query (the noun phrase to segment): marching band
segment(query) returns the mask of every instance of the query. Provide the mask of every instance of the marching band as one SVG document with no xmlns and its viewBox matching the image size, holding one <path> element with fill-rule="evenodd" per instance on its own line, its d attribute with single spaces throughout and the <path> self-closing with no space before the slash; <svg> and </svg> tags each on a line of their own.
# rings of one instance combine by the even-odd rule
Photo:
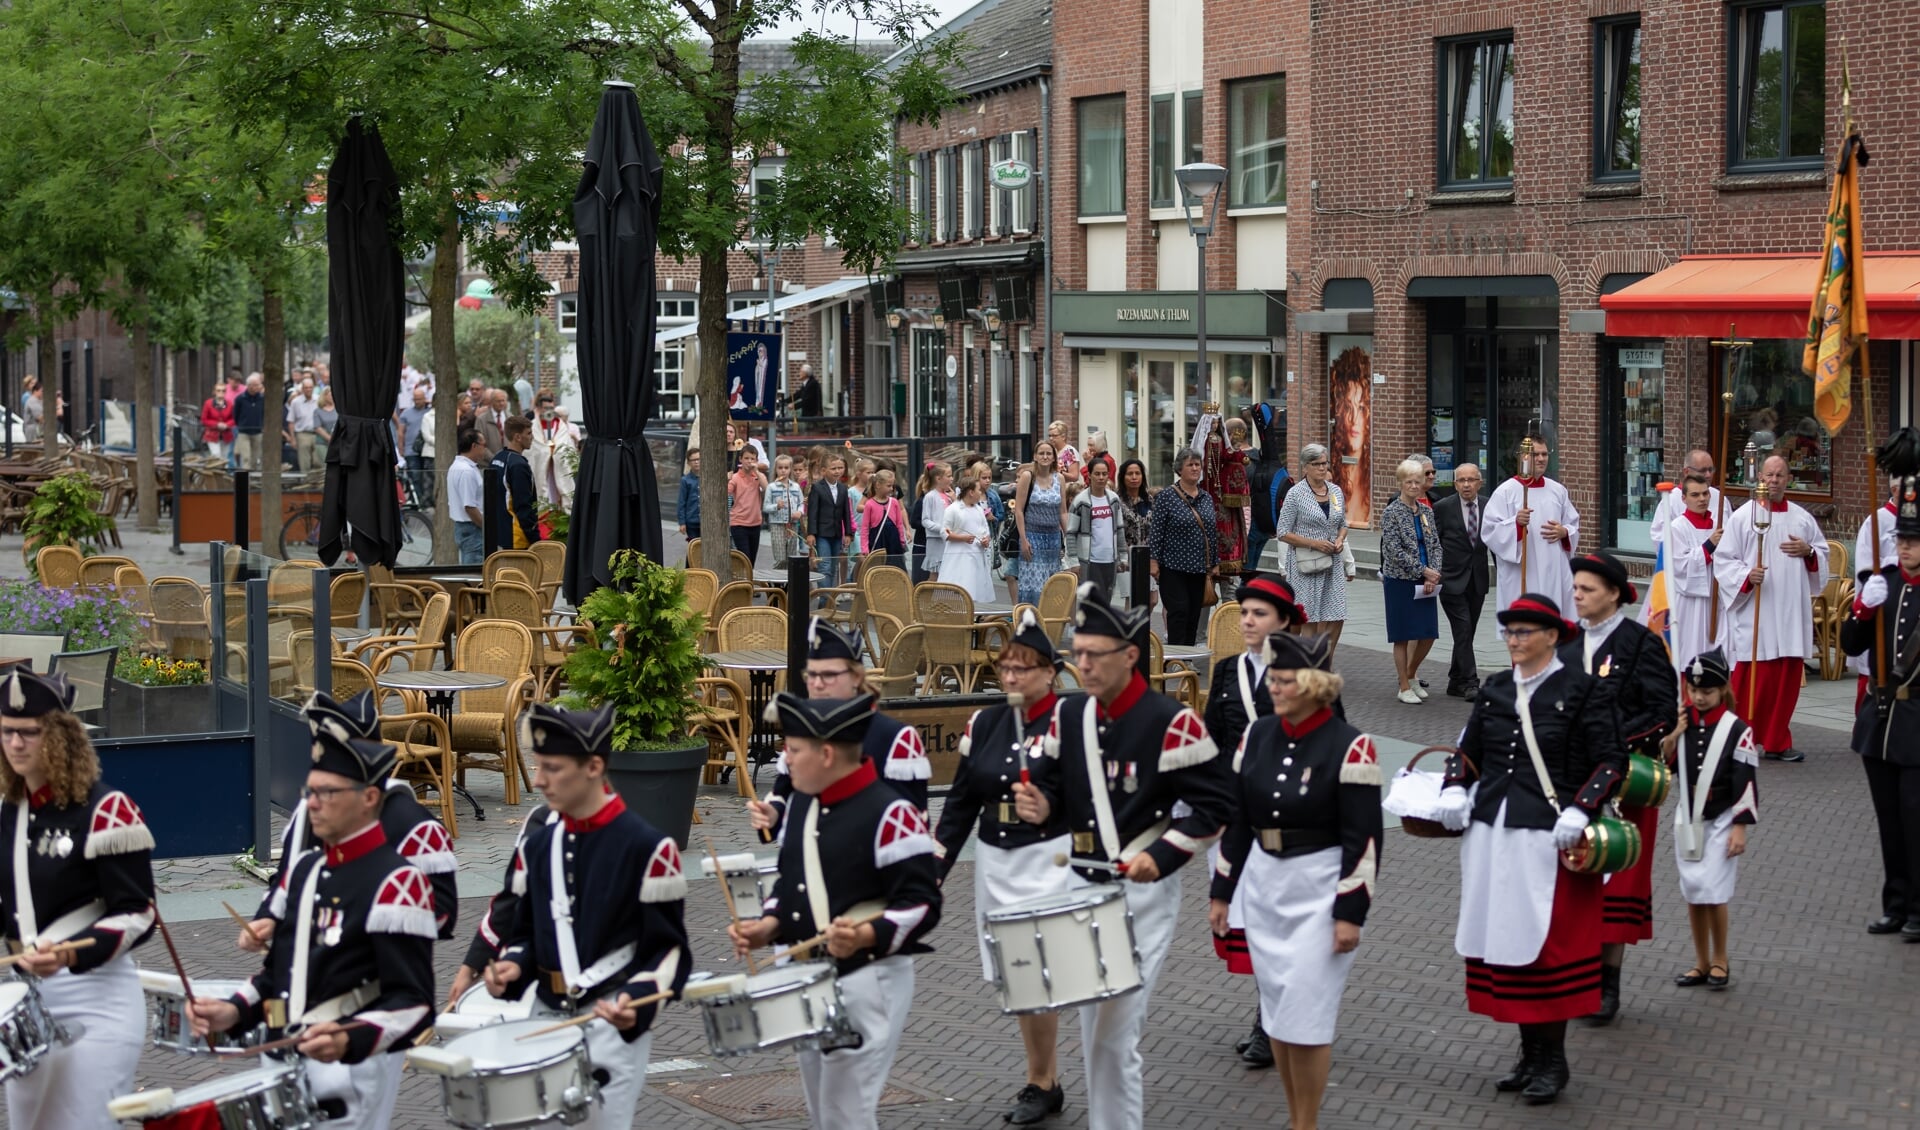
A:
<svg viewBox="0 0 1920 1130">
<path fill-rule="evenodd" d="M 1496 613 L 1512 666 L 1486 678 L 1441 774 L 1405 770 L 1385 781 L 1375 740 L 1346 722 L 1325 637 L 1298 633 L 1306 617 L 1284 579 L 1254 574 L 1238 590 L 1245 649 L 1215 666 L 1205 716 L 1152 689 L 1138 670 L 1149 617 L 1083 584 L 1066 653 L 1029 612 L 994 659 L 1005 700 L 968 721 L 951 787 L 929 821 L 930 762 L 917 730 L 882 714 L 864 684 L 861 641 L 815 619 L 808 627 L 807 695 L 776 694 L 767 715 L 786 736 L 774 790 L 748 813 L 776 854 L 708 858 L 729 907 L 728 940 L 745 973 L 694 971 L 680 845 L 628 809 L 607 780 L 613 713 L 530 706 L 523 740 L 547 809 L 524 820 L 502 886 L 469 936 L 450 994 L 435 997 L 431 947 L 456 935 L 452 838 L 400 781 L 371 696 L 310 701 L 311 767 L 268 892 L 236 943 L 262 962 L 249 981 L 213 983 L 137 968 L 130 954 L 157 928 L 150 832 L 134 800 L 106 784 L 64 681 L 17 670 L 0 681 L 1 922 L 15 976 L 0 982 L 0 1070 L 12 1126 L 183 1129 L 209 1125 L 389 1127 L 404 1064 L 441 1079 L 445 1118 L 461 1127 L 633 1124 L 660 1012 L 674 1002 L 698 1015 L 714 1055 L 794 1051 L 811 1124 L 819 1130 L 878 1128 L 877 1111 L 914 1004 L 915 956 L 932 952 L 947 880 L 971 840 L 974 919 L 984 977 L 1019 1030 L 1026 1071 L 1005 1121 L 1038 1124 L 1066 1109 L 1056 1051 L 1063 1012 L 1079 1017 L 1089 1127 L 1137 1130 L 1145 1124 L 1144 1027 L 1182 912 L 1182 868 L 1198 856 L 1209 873 L 1206 924 L 1234 970 L 1251 973 L 1258 1003 L 1248 1063 L 1278 1066 L 1293 1130 L 1316 1130 L 1341 1006 L 1382 874 L 1383 806 L 1416 835 L 1460 838 L 1457 933 L 1468 1010 L 1519 1028 L 1519 1059 L 1494 1089 L 1553 1104 L 1568 1086 L 1567 1021 L 1616 1015 L 1624 946 L 1652 937 L 1651 871 L 1663 800 L 1673 794 L 1672 847 L 1697 959 L 1675 986 L 1728 986 L 1728 907 L 1757 810 L 1762 736 L 1743 716 L 1738 651 L 1760 652 L 1737 624 L 1706 634 L 1677 667 L 1660 638 L 1623 612 L 1638 596 L 1620 560 L 1576 551 L 1578 521 L 1551 479 L 1512 479 L 1508 539 L 1534 583 Z M 1883 916 L 1869 930 L 1920 939 L 1920 762 L 1892 734 L 1910 714 L 1920 646 L 1920 477 L 1894 479 L 1892 561 L 1863 580 L 1841 642 L 1869 662 L 1853 745 L 1866 762 L 1888 871 Z M 1760 548 L 1749 518 L 1723 542 L 1707 536 L 1705 490 L 1688 489 L 1671 529 L 1676 557 L 1696 551 L 1744 609 Z M 247 1050 L 259 1067 L 192 1087 L 133 1090 L 149 1003 L 156 1009 L 155 1044 L 182 1051 Z M 1056 690 L 1069 658 L 1080 689 Z"/>
</svg>

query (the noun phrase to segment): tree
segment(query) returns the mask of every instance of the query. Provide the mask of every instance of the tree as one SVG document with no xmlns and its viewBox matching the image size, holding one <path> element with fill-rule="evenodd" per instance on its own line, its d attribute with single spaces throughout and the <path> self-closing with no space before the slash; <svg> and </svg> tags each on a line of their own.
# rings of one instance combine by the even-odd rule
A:
<svg viewBox="0 0 1920 1130">
<path fill-rule="evenodd" d="M 558 364 L 561 336 L 553 320 L 498 305 L 488 305 L 476 310 L 456 309 L 452 320 L 455 350 L 461 372 L 469 378 L 478 377 L 490 386 L 511 390 L 516 379 L 531 379 L 534 370 L 535 324 L 540 327 L 540 371 L 553 374 Z M 408 338 L 407 362 L 419 370 L 432 368 L 432 326 L 430 321 L 426 331 Z"/>
</svg>

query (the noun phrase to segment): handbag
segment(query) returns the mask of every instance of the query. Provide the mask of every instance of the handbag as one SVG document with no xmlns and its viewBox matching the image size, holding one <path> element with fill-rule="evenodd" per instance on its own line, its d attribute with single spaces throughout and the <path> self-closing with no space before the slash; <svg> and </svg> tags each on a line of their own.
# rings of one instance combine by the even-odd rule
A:
<svg viewBox="0 0 1920 1130">
<path fill-rule="evenodd" d="M 1316 575 L 1327 571 L 1332 567 L 1334 556 L 1328 552 L 1310 548 L 1295 546 L 1294 551 L 1294 563 L 1297 570 L 1303 575 Z"/>
</svg>

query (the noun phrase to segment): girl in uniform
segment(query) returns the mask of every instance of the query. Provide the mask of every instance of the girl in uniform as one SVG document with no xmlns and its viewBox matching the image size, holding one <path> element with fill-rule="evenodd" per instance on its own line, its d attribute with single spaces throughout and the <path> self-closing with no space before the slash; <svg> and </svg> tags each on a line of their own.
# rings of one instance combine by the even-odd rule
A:
<svg viewBox="0 0 1920 1130">
<path fill-rule="evenodd" d="M 1232 761 L 1238 802 L 1226 831 L 1212 884 L 1209 922 L 1216 936 L 1225 933 L 1234 893 L 1244 884 L 1245 934 L 1261 996 L 1261 1019 L 1281 1075 L 1293 1130 L 1317 1130 L 1342 992 L 1353 962 L 1373 892 L 1382 835 L 1380 773 L 1372 740 L 1332 714 L 1343 680 L 1329 670 L 1331 641 L 1322 636 L 1297 636 L 1280 631 L 1266 643 L 1266 679 L 1275 714 L 1252 722 Z"/>
<path fill-rule="evenodd" d="M 1697 655 L 1684 671 L 1690 704 L 1684 716 L 1684 728 L 1676 731 L 1676 769 L 1675 856 L 1696 954 L 1695 966 L 1674 978 L 1676 986 L 1723 989 L 1731 982 L 1728 952 L 1728 905 L 1735 889 L 1739 856 L 1746 851 L 1749 826 L 1757 823 L 1757 747 L 1747 724 L 1732 713 L 1729 704 L 1729 665 L 1719 647 Z"/>
</svg>

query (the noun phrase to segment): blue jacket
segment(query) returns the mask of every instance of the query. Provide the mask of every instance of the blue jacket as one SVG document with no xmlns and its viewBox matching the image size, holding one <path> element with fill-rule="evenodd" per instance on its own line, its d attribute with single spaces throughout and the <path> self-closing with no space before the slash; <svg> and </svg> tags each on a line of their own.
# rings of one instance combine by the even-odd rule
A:
<svg viewBox="0 0 1920 1130">
<path fill-rule="evenodd" d="M 691 528 L 701 526 L 701 516 L 699 500 L 699 477 L 690 473 L 684 475 L 680 483 L 677 505 L 677 524 Z"/>
</svg>

